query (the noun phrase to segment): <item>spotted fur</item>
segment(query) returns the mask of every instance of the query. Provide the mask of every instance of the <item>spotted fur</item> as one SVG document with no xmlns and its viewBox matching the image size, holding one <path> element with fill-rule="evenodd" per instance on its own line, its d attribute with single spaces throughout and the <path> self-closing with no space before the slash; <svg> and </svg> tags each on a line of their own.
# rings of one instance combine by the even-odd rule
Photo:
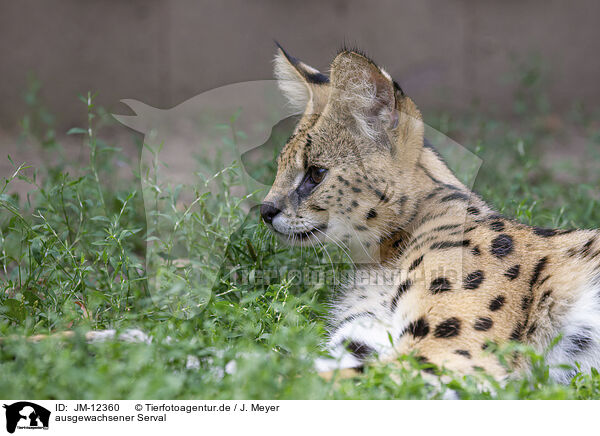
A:
<svg viewBox="0 0 600 436">
<path fill-rule="evenodd" d="M 497 377 L 505 377 L 506 369 L 486 350 L 487 344 L 520 340 L 545 353 L 553 339 L 562 334 L 562 340 L 546 354 L 550 365 L 579 363 L 584 371 L 600 364 L 600 233 L 594 230 L 568 231 L 530 227 L 500 215 L 454 176 L 431 146 L 425 142 L 421 113 L 383 69 L 359 52 L 343 51 L 333 60 L 329 77 L 279 50 L 275 63 L 282 91 L 304 112 L 293 135 L 279 155 L 276 180 L 264 201 L 263 216 L 271 229 L 285 240 L 304 245 L 328 242 L 347 247 L 358 270 L 389 277 L 388 281 L 371 280 L 366 283 L 351 283 L 338 293 L 333 303 L 328 347 L 333 360 L 320 362 L 320 369 L 361 366 L 371 359 L 389 360 L 410 352 L 430 363 L 467 374 L 483 370 Z M 558 381 L 567 382 L 574 372 L 554 366 L 550 374 Z"/>
</svg>

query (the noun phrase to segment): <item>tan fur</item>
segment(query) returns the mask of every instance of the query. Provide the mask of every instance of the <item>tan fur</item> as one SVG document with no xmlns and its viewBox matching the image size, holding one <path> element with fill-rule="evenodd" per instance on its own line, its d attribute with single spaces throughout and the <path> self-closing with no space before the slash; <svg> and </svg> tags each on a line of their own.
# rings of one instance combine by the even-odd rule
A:
<svg viewBox="0 0 600 436">
<path fill-rule="evenodd" d="M 320 84 L 321 112 L 307 111 L 279 157 L 277 177 L 265 201 L 277 205 L 291 232 L 281 235 L 285 239 L 295 239 L 294 232 L 308 232 L 312 235 L 298 243 L 335 242 L 348 246 L 358 267 L 387 268 L 398 273 L 402 283 L 411 282 L 403 292 L 393 289 L 387 291 L 391 297 L 399 293 L 396 302 L 410 322 L 423 320 L 421 331 L 406 329 L 394 341 L 395 354 L 414 353 L 435 364 L 468 374 L 480 368 L 499 377 L 506 373 L 495 357 L 483 349 L 488 340 L 501 344 L 511 339 L 530 344 L 541 353 L 563 328 L 568 313 L 600 271 L 600 238 L 597 231 L 544 231 L 535 229 L 498 215 L 475 194 L 462 185 L 433 150 L 424 146 L 422 116 L 413 102 L 394 86 L 388 76 L 362 54 L 344 51 L 333 60 L 327 92 Z M 294 193 L 301 178 L 311 166 L 327 168 L 327 176 L 306 198 L 298 199 Z M 333 324 L 354 313 L 350 297 L 333 316 Z M 311 227 L 328 225 L 324 232 L 309 232 Z M 442 280 L 439 291 L 434 291 L 436 279 Z M 410 268 L 421 258 L 418 268 Z M 378 289 L 366 287 L 373 293 Z"/>
</svg>

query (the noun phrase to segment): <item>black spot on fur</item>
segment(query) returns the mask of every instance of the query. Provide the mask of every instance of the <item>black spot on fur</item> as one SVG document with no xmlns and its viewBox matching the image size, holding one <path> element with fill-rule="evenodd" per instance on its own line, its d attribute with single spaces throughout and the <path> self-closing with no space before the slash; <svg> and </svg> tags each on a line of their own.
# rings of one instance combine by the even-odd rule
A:
<svg viewBox="0 0 600 436">
<path fill-rule="evenodd" d="M 409 267 L 409 272 L 411 272 L 417 268 L 422 262 L 424 257 L 422 254 L 421 256 L 414 260 L 410 266 Z"/>
<path fill-rule="evenodd" d="M 368 219 L 376 218 L 377 217 L 377 213 L 375 209 L 373 208 L 369 210 L 366 217 Z"/>
<path fill-rule="evenodd" d="M 450 230 L 458 228 L 462 226 L 462 224 L 445 224 L 447 225 L 442 225 L 435 228 L 431 230 L 432 232 L 441 231 Z"/>
<path fill-rule="evenodd" d="M 420 338 L 427 336 L 430 330 L 429 324 L 425 318 L 421 317 L 416 321 L 411 323 L 407 328 L 408 332 L 412 334 L 415 338 L 419 337 Z"/>
<path fill-rule="evenodd" d="M 580 253 L 582 257 L 586 257 L 590 252 L 591 247 L 596 239 L 592 238 L 589 240 L 588 240 L 581 250 Z"/>
<path fill-rule="evenodd" d="M 526 334 L 528 338 L 529 337 L 532 336 L 535 331 L 536 331 L 537 327 L 538 326 L 534 323 L 532 323 L 528 329 Z"/>
<path fill-rule="evenodd" d="M 569 229 L 565 230 L 562 230 L 559 232 L 561 236 L 562 235 L 569 234 L 577 231 L 579 229 Z"/>
<path fill-rule="evenodd" d="M 569 248 L 569 251 L 568 249 L 567 253 L 570 257 L 574 257 L 576 256 L 578 252 L 575 247 L 571 247 L 573 248 Z"/>
<path fill-rule="evenodd" d="M 438 249 L 445 249 L 461 247 L 468 247 L 470 244 L 470 240 L 463 240 L 461 241 L 447 241 L 437 242 L 431 245 L 431 250 Z"/>
<path fill-rule="evenodd" d="M 505 303 L 506 300 L 504 295 L 499 295 L 490 302 L 489 306 L 489 310 L 492 311 L 497 311 L 501 309 Z"/>
<path fill-rule="evenodd" d="M 389 199 L 385 193 L 377 189 L 374 189 L 375 194 L 378 196 L 381 201 L 381 202 L 385 203 L 389 201 Z"/>
<path fill-rule="evenodd" d="M 557 230 L 538 227 L 534 227 L 534 233 L 539 236 L 544 237 L 550 237 L 555 236 L 558 232 Z"/>
<path fill-rule="evenodd" d="M 496 342 L 488 340 L 486 342 L 482 344 L 481 348 L 483 351 L 487 350 L 491 345 L 491 347 L 495 347 L 497 346 Z"/>
<path fill-rule="evenodd" d="M 474 246 L 471 251 L 473 255 L 477 256 L 481 255 L 481 251 L 479 247 L 480 246 Z"/>
<path fill-rule="evenodd" d="M 480 214 L 480 210 L 477 207 L 471 206 L 467 208 L 467 212 L 472 215 L 478 215 Z"/>
<path fill-rule="evenodd" d="M 459 200 L 468 201 L 470 197 L 466 194 L 461 192 L 455 192 L 453 193 L 448 195 L 444 197 L 439 201 L 443 202 L 446 202 L 454 200 Z"/>
<path fill-rule="evenodd" d="M 374 353 L 374 349 L 363 343 L 355 341 L 351 341 L 346 345 L 346 349 L 355 357 L 360 360 L 364 359 L 368 356 Z"/>
<path fill-rule="evenodd" d="M 495 220 L 497 221 L 493 221 L 490 225 L 490 228 L 495 231 L 500 232 L 505 230 L 505 223 L 499 220 Z"/>
<path fill-rule="evenodd" d="M 548 256 L 541 258 L 536 265 L 534 269 L 534 271 L 530 280 L 530 288 L 533 288 L 534 286 L 537 282 L 539 278 L 541 273 L 544 269 L 548 261 Z"/>
<path fill-rule="evenodd" d="M 512 281 L 518 278 L 520 271 L 520 265 L 517 264 L 508 269 L 504 275 Z"/>
<path fill-rule="evenodd" d="M 492 319 L 488 317 L 479 317 L 474 324 L 474 329 L 478 331 L 486 331 L 490 329 L 492 327 L 493 323 Z"/>
<path fill-rule="evenodd" d="M 491 248 L 491 252 L 495 257 L 501 258 L 511 254 L 514 249 L 513 238 L 509 235 L 505 234 L 501 234 L 492 241 Z"/>
<path fill-rule="evenodd" d="M 454 353 L 465 357 L 469 359 L 473 356 L 470 355 L 472 354 L 467 350 L 458 349 L 454 351 Z"/>
<path fill-rule="evenodd" d="M 484 275 L 483 271 L 479 270 L 469 273 L 465 279 L 464 286 L 464 288 L 470 290 L 477 289 L 482 283 L 484 279 Z"/>
<path fill-rule="evenodd" d="M 521 341 L 523 332 L 523 326 L 521 322 L 518 322 L 515 327 L 511 333 L 509 337 L 510 340 L 517 341 Z"/>
<path fill-rule="evenodd" d="M 593 342 L 591 337 L 587 334 L 577 334 L 566 337 L 565 340 L 569 342 L 570 346 L 568 347 L 568 351 L 574 354 L 583 352 L 590 348 Z"/>
<path fill-rule="evenodd" d="M 308 162 L 307 164 L 308 152 L 309 152 L 311 147 L 312 147 L 312 137 L 310 133 L 308 133 L 306 139 L 305 147 L 304 149 L 305 157 L 304 155 L 305 161 L 304 168 L 307 169 L 308 169 Z"/>
<path fill-rule="evenodd" d="M 437 294 L 443 292 L 450 291 L 452 286 L 451 285 L 450 281 L 444 277 L 440 277 L 435 279 L 431 282 L 430 289 L 430 290 L 433 294 Z"/>
<path fill-rule="evenodd" d="M 426 357 L 422 356 L 415 356 L 415 359 L 422 365 L 427 365 L 427 367 L 421 369 L 425 372 L 430 374 L 434 374 L 436 373 L 436 369 L 435 367 Z"/>
<path fill-rule="evenodd" d="M 522 297 L 521 307 L 523 311 L 527 311 L 530 307 L 532 302 L 532 296 L 530 295 L 526 295 Z"/>
<path fill-rule="evenodd" d="M 348 180 L 344 179 L 342 176 L 338 175 L 337 177 L 339 181 L 343 182 L 346 186 L 350 186 L 348 185 L 350 184 Z"/>
<path fill-rule="evenodd" d="M 418 223 L 419 226 L 424 224 L 430 221 L 434 220 L 443 216 L 447 214 L 444 210 L 443 212 L 435 213 L 428 213 L 419 220 Z M 416 210 L 418 211 L 418 206 Z"/>
<path fill-rule="evenodd" d="M 439 193 L 443 188 L 439 187 L 437 187 L 429 193 L 425 198 L 425 200 L 429 200 Z"/>
<path fill-rule="evenodd" d="M 438 338 L 450 338 L 459 335 L 461 323 L 459 319 L 454 317 L 451 317 L 444 321 L 439 324 L 435 327 L 434 336 Z"/>
<path fill-rule="evenodd" d="M 357 187 L 353 187 L 351 188 L 355 193 L 359 193 L 363 191 L 359 188 Z"/>
<path fill-rule="evenodd" d="M 400 284 L 398 288 L 396 293 L 391 302 L 391 310 L 393 311 L 396 309 L 398 300 L 401 296 L 409 290 L 413 283 L 412 280 L 408 279 L 406 281 Z"/>
</svg>

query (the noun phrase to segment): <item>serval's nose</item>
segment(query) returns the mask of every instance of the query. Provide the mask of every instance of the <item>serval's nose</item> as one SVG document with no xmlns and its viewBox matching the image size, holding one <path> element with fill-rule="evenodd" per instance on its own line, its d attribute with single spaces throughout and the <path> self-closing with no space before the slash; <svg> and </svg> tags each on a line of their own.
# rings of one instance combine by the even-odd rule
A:
<svg viewBox="0 0 600 436">
<path fill-rule="evenodd" d="M 264 202 L 266 203 L 261 204 L 260 211 L 263 221 L 268 224 L 272 224 L 273 219 L 282 211 L 273 204 L 269 202 Z"/>
</svg>

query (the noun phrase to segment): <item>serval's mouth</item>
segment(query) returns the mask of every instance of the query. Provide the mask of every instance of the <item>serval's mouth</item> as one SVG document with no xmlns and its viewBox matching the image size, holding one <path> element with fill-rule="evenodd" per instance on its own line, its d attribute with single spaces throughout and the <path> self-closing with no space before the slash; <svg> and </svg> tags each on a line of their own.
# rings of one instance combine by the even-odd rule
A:
<svg viewBox="0 0 600 436">
<path fill-rule="evenodd" d="M 319 235 L 324 234 L 327 228 L 327 224 L 322 224 L 313 227 L 308 230 L 300 232 L 293 232 L 287 233 L 281 232 L 273 228 L 272 229 L 276 234 L 282 238 L 286 239 L 287 242 L 293 244 L 305 242 L 309 241 L 312 239 L 319 239 Z"/>
</svg>

